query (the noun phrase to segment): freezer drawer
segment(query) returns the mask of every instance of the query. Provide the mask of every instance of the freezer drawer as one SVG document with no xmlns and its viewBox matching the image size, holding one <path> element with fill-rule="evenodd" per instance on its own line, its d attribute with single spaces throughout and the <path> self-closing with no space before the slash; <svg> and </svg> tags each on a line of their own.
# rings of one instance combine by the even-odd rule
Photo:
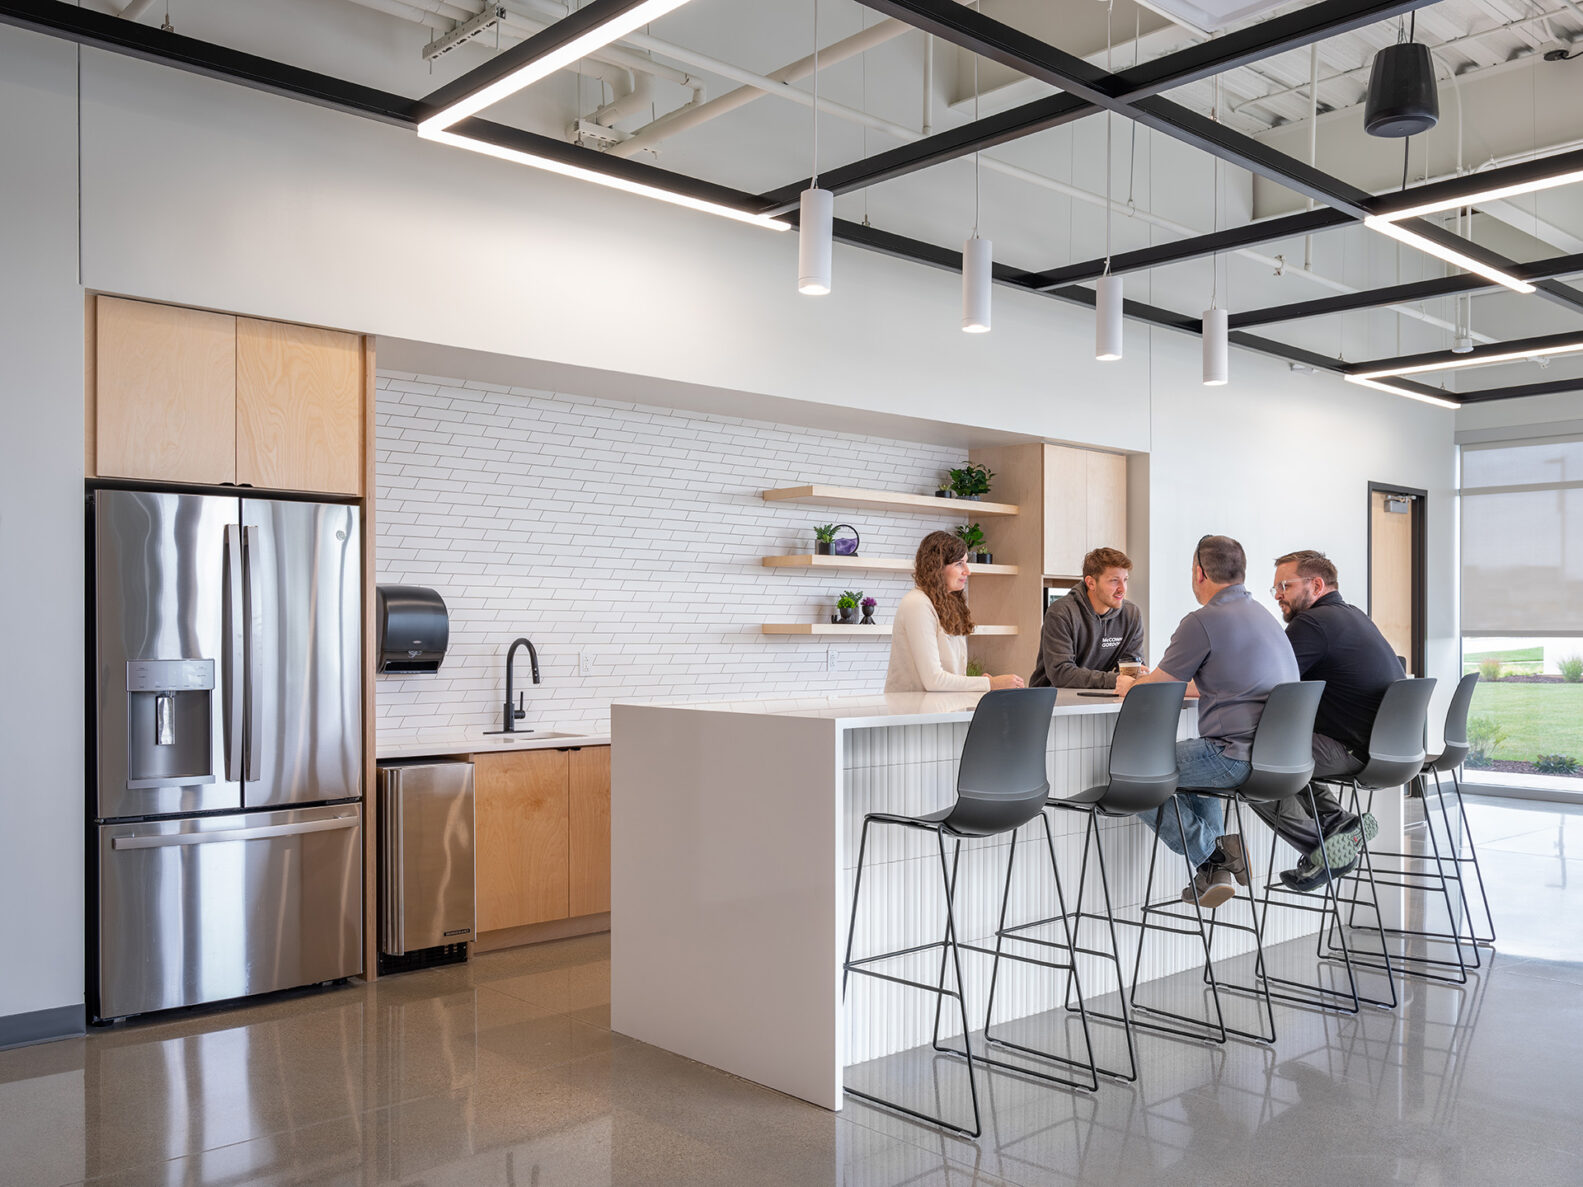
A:
<svg viewBox="0 0 1583 1187">
<path fill-rule="evenodd" d="M 381 952 L 396 955 L 474 940 L 475 912 L 474 835 L 474 782 L 471 762 L 382 763 L 379 769 L 380 812 Z"/>
<path fill-rule="evenodd" d="M 362 971 L 361 804 L 337 806 L 98 826 L 98 961 L 96 1021 L 340 979 Z"/>
</svg>

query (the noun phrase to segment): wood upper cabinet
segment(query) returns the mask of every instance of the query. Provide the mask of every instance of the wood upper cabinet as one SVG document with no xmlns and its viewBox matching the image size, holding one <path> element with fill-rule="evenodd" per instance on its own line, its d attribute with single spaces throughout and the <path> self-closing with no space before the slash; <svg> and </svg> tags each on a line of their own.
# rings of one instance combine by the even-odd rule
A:
<svg viewBox="0 0 1583 1187">
<path fill-rule="evenodd" d="M 1126 456 L 1047 444 L 1044 449 L 1044 544 L 1043 573 L 1050 576 L 1079 577 L 1083 558 L 1089 550 L 1106 546 L 1126 550 L 1127 464 Z"/>
<path fill-rule="evenodd" d="M 600 745 L 570 752 L 570 915 L 576 916 L 610 911 L 610 825 L 611 801 L 610 747 Z"/>
<path fill-rule="evenodd" d="M 359 335 L 278 322 L 241 318 L 236 320 L 236 481 L 263 488 L 358 494 L 362 492 L 362 427 L 363 350 Z"/>
<path fill-rule="evenodd" d="M 236 482 L 236 317 L 146 302 L 100 297 L 93 303 L 96 346 L 93 418 L 95 474 L 105 477 L 215 484 Z"/>
<path fill-rule="evenodd" d="M 566 918 L 569 911 L 568 885 L 569 825 L 568 752 L 555 749 L 475 755 L 477 932 L 483 932 Z"/>
<path fill-rule="evenodd" d="M 364 410 L 367 356 L 360 335 L 110 297 L 96 297 L 90 321 L 88 475 L 205 484 L 238 484 L 265 489 L 356 495 L 364 494 Z"/>
</svg>

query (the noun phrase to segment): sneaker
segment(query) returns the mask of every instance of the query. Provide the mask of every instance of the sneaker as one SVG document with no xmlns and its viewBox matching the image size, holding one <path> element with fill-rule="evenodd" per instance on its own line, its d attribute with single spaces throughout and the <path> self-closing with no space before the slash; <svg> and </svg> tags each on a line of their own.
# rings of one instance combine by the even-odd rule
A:
<svg viewBox="0 0 1583 1187">
<path fill-rule="evenodd" d="M 1220 868 L 1232 874 L 1238 885 L 1245 886 L 1249 885 L 1249 875 L 1245 849 L 1241 836 L 1234 834 L 1218 838 L 1217 844 L 1225 860 L 1221 863 Z"/>
<path fill-rule="evenodd" d="M 1338 879 L 1352 873 L 1358 863 L 1359 857 L 1355 854 L 1343 864 L 1332 865 L 1329 877 L 1323 863 L 1314 864 L 1307 855 L 1301 858 L 1296 868 L 1282 871 L 1280 877 L 1283 884 L 1294 891 L 1306 893 L 1323 887 L 1331 876 Z"/>
<path fill-rule="evenodd" d="M 1204 908 L 1213 909 L 1233 898 L 1236 893 L 1236 884 L 1232 875 L 1227 868 L 1199 869 L 1191 885 L 1183 889 L 1181 897 L 1183 902 L 1191 904 L 1196 901 Z"/>
<path fill-rule="evenodd" d="M 1365 813 L 1361 819 L 1346 827 L 1339 828 L 1324 839 L 1322 856 L 1321 847 L 1317 847 L 1302 859 L 1307 866 L 1317 868 L 1322 872 L 1326 856 L 1332 869 L 1337 870 L 1344 865 L 1355 865 L 1360 850 L 1365 842 L 1372 841 L 1378 832 L 1378 822 L 1372 813 Z"/>
</svg>

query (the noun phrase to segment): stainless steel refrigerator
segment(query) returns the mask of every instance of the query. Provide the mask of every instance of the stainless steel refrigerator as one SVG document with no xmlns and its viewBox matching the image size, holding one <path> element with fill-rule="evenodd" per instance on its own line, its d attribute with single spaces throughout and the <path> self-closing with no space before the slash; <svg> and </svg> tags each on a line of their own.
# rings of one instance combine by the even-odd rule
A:
<svg viewBox="0 0 1583 1187">
<path fill-rule="evenodd" d="M 90 495 L 93 698 L 90 728 L 89 842 L 94 861 L 88 997 L 96 1021 L 334 980 L 362 970 L 361 556 L 358 509 L 346 505 L 232 496 L 101 490 Z"/>
</svg>

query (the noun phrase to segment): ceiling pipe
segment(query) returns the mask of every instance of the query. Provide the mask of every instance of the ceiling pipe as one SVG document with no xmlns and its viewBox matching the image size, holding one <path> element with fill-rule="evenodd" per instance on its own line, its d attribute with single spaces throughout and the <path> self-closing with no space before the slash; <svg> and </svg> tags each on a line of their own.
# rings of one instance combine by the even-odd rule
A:
<svg viewBox="0 0 1583 1187">
<path fill-rule="evenodd" d="M 778 94 L 791 89 L 789 84 L 811 76 L 815 57 L 811 54 L 765 76 L 753 75 L 734 67 L 716 70 L 742 83 L 738 88 L 691 109 L 668 113 L 634 132 L 633 137 L 609 149 L 610 156 L 629 157 L 642 150 L 652 148 L 663 140 L 737 109 L 768 94 Z M 859 55 L 904 33 L 913 31 L 911 25 L 891 18 L 819 50 L 818 55 L 821 69 Z M 857 109 L 835 110 L 821 97 L 818 105 L 820 110 L 851 118 L 868 114 Z M 683 61 L 689 52 L 676 46 L 656 51 Z M 880 130 L 893 132 L 903 130 L 903 126 L 880 121 Z M 724 64 L 705 65 L 697 60 L 690 63 L 701 69 L 711 69 Z"/>
</svg>

